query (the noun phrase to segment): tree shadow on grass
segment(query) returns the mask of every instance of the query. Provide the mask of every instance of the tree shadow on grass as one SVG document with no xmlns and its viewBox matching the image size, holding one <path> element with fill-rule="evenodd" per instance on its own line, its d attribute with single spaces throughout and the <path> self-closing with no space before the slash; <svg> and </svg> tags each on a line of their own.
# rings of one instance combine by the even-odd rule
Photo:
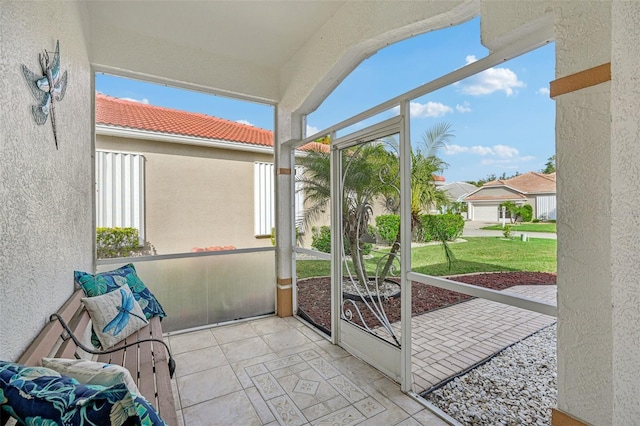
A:
<svg viewBox="0 0 640 426">
<path fill-rule="evenodd" d="M 454 260 L 451 265 L 451 267 L 445 262 L 437 264 L 412 268 L 412 272 L 421 273 L 426 275 L 439 276 L 447 276 L 467 274 L 471 273 L 494 272 L 503 272 L 520 271 L 517 269 L 511 268 L 496 264 L 475 262 L 460 260 Z"/>
</svg>

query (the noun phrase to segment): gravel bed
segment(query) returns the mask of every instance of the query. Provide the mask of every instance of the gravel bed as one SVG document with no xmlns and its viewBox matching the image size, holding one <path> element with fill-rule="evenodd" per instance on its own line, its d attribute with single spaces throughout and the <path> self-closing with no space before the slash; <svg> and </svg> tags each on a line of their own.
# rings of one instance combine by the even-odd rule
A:
<svg viewBox="0 0 640 426">
<path fill-rule="evenodd" d="M 424 397 L 463 425 L 551 425 L 551 408 L 556 406 L 557 393 L 556 376 L 556 325 L 554 324 L 511 346 L 484 364 L 457 378 Z"/>
</svg>

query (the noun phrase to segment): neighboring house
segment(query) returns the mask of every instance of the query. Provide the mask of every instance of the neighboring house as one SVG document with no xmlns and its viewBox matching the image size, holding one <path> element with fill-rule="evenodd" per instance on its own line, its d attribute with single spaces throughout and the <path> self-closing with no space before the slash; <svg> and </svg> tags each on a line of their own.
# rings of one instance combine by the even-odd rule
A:
<svg viewBox="0 0 640 426">
<path fill-rule="evenodd" d="M 449 198 L 452 202 L 462 202 L 464 197 L 479 189 L 474 185 L 470 184 L 466 182 L 453 182 L 445 185 L 439 186 L 438 190 L 444 191 L 448 194 Z"/>
<path fill-rule="evenodd" d="M 271 245 L 269 238 L 274 223 L 274 196 L 273 133 L 267 130 L 207 115 L 175 110 L 111 97 L 97 93 L 96 98 L 96 136 L 97 226 L 129 226 L 138 228 L 142 239 L 148 241 L 159 254 L 189 252 L 196 248 L 232 246 L 242 248 Z M 296 192 L 296 206 L 302 206 L 302 192 Z"/>
<path fill-rule="evenodd" d="M 446 192 L 451 202 L 463 202 L 464 197 L 478 189 L 475 185 L 470 184 L 466 182 L 454 182 L 437 187 L 440 190 Z M 468 218 L 467 212 L 460 212 L 465 219 L 469 219 Z"/>
<path fill-rule="evenodd" d="M 529 204 L 533 207 L 533 217 L 540 219 L 556 219 L 556 173 L 544 174 L 534 172 L 530 172 L 509 179 L 490 181 L 462 199 L 467 202 L 469 219 L 475 221 L 496 222 L 501 219 L 501 213 L 500 204 L 511 200 L 518 205 Z"/>
</svg>

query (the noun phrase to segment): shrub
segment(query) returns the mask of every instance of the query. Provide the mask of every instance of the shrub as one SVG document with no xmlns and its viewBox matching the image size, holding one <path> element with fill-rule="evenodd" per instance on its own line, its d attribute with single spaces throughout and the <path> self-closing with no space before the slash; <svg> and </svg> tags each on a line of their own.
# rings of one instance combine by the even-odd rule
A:
<svg viewBox="0 0 640 426">
<path fill-rule="evenodd" d="M 331 251 L 331 231 L 329 226 L 321 226 L 320 228 L 312 227 L 312 238 L 311 247 L 321 252 L 330 253 Z"/>
<path fill-rule="evenodd" d="M 394 242 L 398 232 L 400 224 L 400 219 L 399 215 L 380 215 L 375 218 L 376 226 L 379 236 L 388 246 Z"/>
<path fill-rule="evenodd" d="M 276 232 L 275 227 L 272 227 L 270 237 L 270 239 L 272 246 L 276 246 Z M 296 227 L 296 242 L 301 243 L 303 235 L 299 228 L 300 227 Z"/>
<path fill-rule="evenodd" d="M 539 223 L 540 221 L 540 219 L 534 218 L 532 219 L 532 223 Z"/>
<path fill-rule="evenodd" d="M 421 215 L 420 220 L 419 231 L 416 233 L 419 237 L 419 242 L 427 242 L 433 240 L 439 241 L 443 239 L 446 241 L 453 241 L 461 235 L 464 227 L 464 220 L 460 214 L 442 214 L 440 215 Z"/>
<path fill-rule="evenodd" d="M 503 228 L 503 233 L 504 237 L 509 239 L 513 236 L 511 235 L 512 229 L 512 225 L 508 224 Z"/>
<path fill-rule="evenodd" d="M 551 223 L 556 223 L 556 220 L 554 219 L 552 219 L 547 222 Z"/>
<path fill-rule="evenodd" d="M 533 207 L 529 204 L 523 204 L 519 209 L 518 214 L 522 219 L 523 222 L 529 222 L 532 220 L 533 214 Z"/>
<path fill-rule="evenodd" d="M 155 253 L 154 247 L 147 243 L 143 246 L 140 245 L 138 229 L 134 228 L 121 228 L 117 227 L 111 228 L 101 227 L 96 229 L 96 254 L 99 259 L 106 258 L 129 257 L 151 254 Z"/>
<path fill-rule="evenodd" d="M 327 253 L 331 253 L 331 228 L 328 226 L 321 226 L 320 228 L 314 227 L 312 229 L 312 240 L 311 247 L 319 251 Z M 362 251 L 364 255 L 370 254 L 374 245 L 370 243 L 361 243 Z M 350 256 L 350 250 L 346 241 L 345 242 L 345 254 Z M 369 225 L 369 232 L 371 235 L 375 235 L 375 228 Z"/>
</svg>

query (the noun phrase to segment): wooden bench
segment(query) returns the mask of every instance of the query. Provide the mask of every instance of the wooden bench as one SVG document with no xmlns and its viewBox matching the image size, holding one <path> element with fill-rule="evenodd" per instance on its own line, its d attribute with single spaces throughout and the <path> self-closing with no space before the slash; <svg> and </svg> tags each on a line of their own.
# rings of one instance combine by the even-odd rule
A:
<svg viewBox="0 0 640 426">
<path fill-rule="evenodd" d="M 98 356 L 97 361 L 119 365 L 128 369 L 140 392 L 156 409 L 164 421 L 171 426 L 178 425 L 168 363 L 167 351 L 163 344 L 156 342 L 142 342 L 116 352 Z M 79 358 L 83 352 L 68 335 L 59 320 L 51 319 L 16 362 L 20 364 L 31 366 L 41 365 L 41 359 L 45 357 L 68 358 Z M 73 334 L 79 338 L 84 335 L 91 318 L 81 302 L 81 298 L 85 297 L 82 290 L 78 288 L 57 313 L 67 323 Z M 159 317 L 150 319 L 149 324 L 113 347 L 120 347 L 140 340 L 153 338 L 162 340 L 163 336 Z M 0 425 L 9 420 L 3 417 Z"/>
</svg>

